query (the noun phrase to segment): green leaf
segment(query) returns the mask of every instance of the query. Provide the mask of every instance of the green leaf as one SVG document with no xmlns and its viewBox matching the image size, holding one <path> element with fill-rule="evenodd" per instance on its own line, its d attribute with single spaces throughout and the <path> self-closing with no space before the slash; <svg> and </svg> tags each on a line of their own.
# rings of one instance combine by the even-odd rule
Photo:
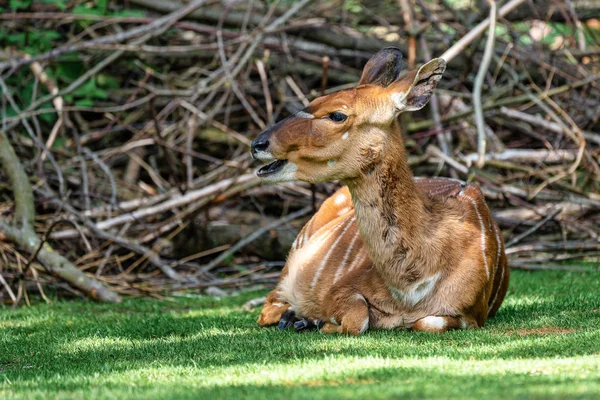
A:
<svg viewBox="0 0 600 400">
<path fill-rule="evenodd" d="M 55 72 L 56 78 L 60 80 L 65 83 L 70 83 L 80 77 L 85 72 L 85 68 L 82 62 L 76 61 L 72 62 L 62 62 L 57 65 Z"/>
<path fill-rule="evenodd" d="M 97 86 L 95 77 L 85 83 L 73 92 L 72 93 L 75 98 L 92 99 L 106 99 L 108 96 L 107 92 Z"/>
<path fill-rule="evenodd" d="M 57 149 L 65 147 L 66 142 L 66 138 L 62 137 L 57 137 L 54 142 L 52 147 L 53 149 Z"/>
<path fill-rule="evenodd" d="M 71 0 L 37 0 L 44 4 L 47 4 L 55 6 L 57 8 L 62 11 L 66 10 L 67 6 L 67 3 Z"/>
<path fill-rule="evenodd" d="M 125 10 L 117 11 L 109 13 L 110 16 L 121 17 L 144 17 L 145 15 L 143 11 L 142 10 L 134 9 L 129 9 Z"/>
<path fill-rule="evenodd" d="M 54 113 L 43 113 L 39 115 L 39 119 L 49 125 L 54 125 L 57 119 L 57 115 Z"/>
<path fill-rule="evenodd" d="M 14 11 L 18 10 L 19 9 L 25 9 L 31 6 L 32 0 L 10 0 L 9 3 L 9 7 Z"/>
<path fill-rule="evenodd" d="M 7 42 L 10 44 L 14 44 L 20 47 L 25 45 L 25 39 L 26 37 L 24 32 L 19 32 L 21 33 L 17 33 L 9 35 L 8 34 Z"/>
<path fill-rule="evenodd" d="M 71 12 L 74 14 L 83 15 L 103 15 L 105 14 L 101 10 L 85 5 L 77 5 L 77 6 L 73 8 Z"/>
<path fill-rule="evenodd" d="M 73 103 L 77 106 L 84 107 L 93 107 L 94 103 L 91 99 L 80 99 L 82 100 L 78 100 Z"/>
<path fill-rule="evenodd" d="M 108 10 L 108 4 L 107 0 L 96 0 L 96 5 L 98 9 L 102 10 L 105 15 Z"/>
<path fill-rule="evenodd" d="M 104 74 L 101 74 L 97 76 L 97 82 L 98 86 L 109 89 L 116 89 L 120 87 L 120 83 L 118 79 L 112 76 Z"/>
</svg>

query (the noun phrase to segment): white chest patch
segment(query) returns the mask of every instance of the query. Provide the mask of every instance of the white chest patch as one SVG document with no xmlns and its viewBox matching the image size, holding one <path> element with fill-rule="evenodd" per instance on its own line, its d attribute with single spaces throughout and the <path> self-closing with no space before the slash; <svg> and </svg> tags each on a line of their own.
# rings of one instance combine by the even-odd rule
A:
<svg viewBox="0 0 600 400">
<path fill-rule="evenodd" d="M 403 291 L 395 288 L 390 287 L 390 291 L 394 297 L 401 301 L 410 306 L 414 306 L 422 300 L 430 295 L 434 288 L 436 283 L 440 276 L 439 271 L 438 273 L 417 283 L 407 290 Z"/>
</svg>

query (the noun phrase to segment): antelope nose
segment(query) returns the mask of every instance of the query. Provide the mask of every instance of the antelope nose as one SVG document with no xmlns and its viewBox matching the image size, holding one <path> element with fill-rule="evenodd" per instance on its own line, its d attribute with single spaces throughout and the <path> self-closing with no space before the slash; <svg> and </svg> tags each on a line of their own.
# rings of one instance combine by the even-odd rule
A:
<svg viewBox="0 0 600 400">
<path fill-rule="evenodd" d="M 251 147 L 252 154 L 254 154 L 260 151 L 265 151 L 268 149 L 269 145 L 270 144 L 268 140 L 264 139 L 261 139 L 260 137 L 258 138 L 252 142 Z"/>
</svg>

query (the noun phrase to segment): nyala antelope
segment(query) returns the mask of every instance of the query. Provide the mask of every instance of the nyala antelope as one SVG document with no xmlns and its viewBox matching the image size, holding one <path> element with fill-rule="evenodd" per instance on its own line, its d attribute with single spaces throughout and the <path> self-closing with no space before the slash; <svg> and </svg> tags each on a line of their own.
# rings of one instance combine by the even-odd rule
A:
<svg viewBox="0 0 600 400">
<path fill-rule="evenodd" d="M 476 185 L 448 179 L 415 179 L 409 169 L 397 116 L 403 112 L 419 110 L 426 105 L 445 69 L 444 59 L 435 59 L 400 78 L 401 52 L 394 48 L 386 48 L 374 55 L 365 66 L 358 86 L 315 99 L 303 110 L 281 121 L 257 137 L 252 144 L 252 153 L 255 159 L 268 163 L 256 172 L 264 182 L 273 183 L 297 179 L 312 183 L 339 180 L 346 185 L 327 200 L 302 230 L 296 239 L 277 287 L 269 295 L 258 321 L 262 325 L 288 325 L 292 315 L 304 319 L 297 323 L 298 329 L 317 319 L 322 332 L 360 334 L 370 327 L 387 329 L 402 327 L 420 331 L 443 332 L 448 330 L 481 327 L 498 309 L 507 291 L 509 271 L 501 233 L 491 215 L 481 191 Z"/>
</svg>

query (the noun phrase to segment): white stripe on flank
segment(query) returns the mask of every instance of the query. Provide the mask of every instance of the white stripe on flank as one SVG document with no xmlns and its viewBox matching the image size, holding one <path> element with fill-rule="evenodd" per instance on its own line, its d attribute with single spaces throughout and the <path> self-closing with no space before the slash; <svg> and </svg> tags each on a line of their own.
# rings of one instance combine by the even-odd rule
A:
<svg viewBox="0 0 600 400">
<path fill-rule="evenodd" d="M 341 277 L 343 269 L 354 247 L 355 243 L 359 236 L 359 233 L 358 228 L 350 244 L 345 253 L 344 257 L 340 263 L 336 272 L 333 283 L 335 284 Z"/>
<path fill-rule="evenodd" d="M 501 250 L 501 246 L 498 228 L 495 224 L 492 225 L 495 235 L 497 247 L 497 251 L 495 263 L 493 267 L 493 276 L 495 276 L 498 266 Z"/>
<path fill-rule="evenodd" d="M 346 213 L 351 210 L 351 207 L 345 207 L 341 209 L 340 209 L 337 214 L 337 216 L 341 216 L 345 214 Z"/>
<path fill-rule="evenodd" d="M 446 192 L 450 189 L 448 188 L 455 187 L 452 185 L 453 186 L 448 185 L 440 189 L 440 188 L 434 192 L 429 192 L 429 196 L 436 196 Z"/>
<path fill-rule="evenodd" d="M 501 269 L 501 274 L 500 279 L 498 285 L 494 294 L 494 297 L 488 308 L 488 315 L 490 311 L 494 306 L 497 300 L 498 294 L 500 292 L 503 280 L 504 272 L 504 268 Z M 497 250 L 496 263 L 496 267 L 495 265 L 496 271 L 499 266 L 499 261 L 501 250 L 501 244 L 498 230 L 499 230 L 495 225 L 494 228 L 498 248 Z M 494 273 L 494 278 L 496 274 L 497 273 Z"/>
<path fill-rule="evenodd" d="M 501 274 L 499 284 L 497 289 L 493 300 L 488 310 L 488 314 L 489 312 L 489 310 L 493 309 L 494 306 L 497 300 L 498 294 L 500 291 L 502 284 L 504 276 L 505 270 L 505 268 L 501 268 Z"/>
<path fill-rule="evenodd" d="M 468 199 L 474 207 L 476 214 L 479 220 L 481 232 L 481 246 L 483 259 L 487 277 L 489 280 L 490 273 L 486 255 L 486 242 L 485 225 L 482 217 L 477 207 L 477 204 L 475 200 L 469 196 L 465 195 L 464 193 L 460 193 L 459 196 Z"/>
<path fill-rule="evenodd" d="M 306 290 L 304 286 L 297 281 L 308 261 L 312 260 L 315 254 L 320 253 L 322 246 L 328 241 L 330 237 L 342 227 L 346 221 L 345 219 L 336 223 L 333 227 L 327 226 L 327 229 L 322 227 L 304 243 L 301 251 L 297 251 L 291 255 L 287 262 L 289 266 L 288 274 L 282 279 L 278 286 L 277 292 L 281 300 L 290 304 L 290 310 L 298 312 L 305 303 Z"/>
<path fill-rule="evenodd" d="M 355 220 L 354 216 L 351 217 L 347 223 L 349 217 L 346 217 L 342 223 L 338 227 L 346 224 L 344 229 L 337 238 L 333 244 L 329 249 L 325 256 L 322 260 L 314 276 L 310 286 L 311 289 L 314 288 L 323 270 L 327 264 L 329 258 L 331 254 L 338 244 L 345 233 Z M 337 232 L 337 226 L 336 229 Z"/>
<path fill-rule="evenodd" d="M 364 247 L 360 249 L 359 254 L 357 254 L 355 259 L 349 267 L 347 272 L 348 272 L 352 271 L 355 267 L 362 264 L 363 263 L 367 256 L 367 253 Z M 359 259 L 358 255 L 362 252 L 362 255 Z"/>
<path fill-rule="evenodd" d="M 430 196 L 434 196 L 448 191 L 450 189 L 454 189 L 458 187 L 453 183 L 449 183 L 447 184 L 446 184 L 440 188 L 440 187 L 434 192 L 430 192 Z"/>
<path fill-rule="evenodd" d="M 414 180 L 419 181 L 419 180 L 430 181 L 440 181 L 457 182 L 462 184 L 466 183 L 463 181 L 458 179 L 450 178 L 439 178 L 419 177 L 414 177 Z"/>
<path fill-rule="evenodd" d="M 314 220 L 314 216 L 313 218 L 311 218 L 305 227 L 305 228 L 297 248 L 300 248 L 304 246 L 305 242 L 309 239 L 308 234 L 309 236 L 310 227 L 311 229 Z"/>
</svg>

